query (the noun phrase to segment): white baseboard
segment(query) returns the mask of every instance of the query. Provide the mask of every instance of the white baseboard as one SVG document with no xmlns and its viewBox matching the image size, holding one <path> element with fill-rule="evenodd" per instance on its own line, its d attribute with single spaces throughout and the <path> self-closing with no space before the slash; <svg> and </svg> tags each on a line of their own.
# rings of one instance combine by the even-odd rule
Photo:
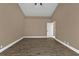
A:
<svg viewBox="0 0 79 59">
<path fill-rule="evenodd" d="M 4 51 L 18 42 L 24 38 L 53 38 L 57 41 L 70 49 L 79 54 L 79 50 L 69 45 L 68 45 L 60 40 L 56 38 L 55 37 L 55 36 L 50 37 L 44 36 L 24 36 L 19 39 L 15 41 L 1 49 L 0 48 L 0 53 Z"/>
<path fill-rule="evenodd" d="M 51 38 L 53 38 L 57 41 L 70 49 L 79 54 L 79 50 L 69 45 L 68 45 L 60 40 L 54 37 Z"/>
<path fill-rule="evenodd" d="M 4 51 L 12 46 L 24 38 L 49 38 L 46 36 L 24 36 L 19 39 L 9 44 L 1 49 L 0 48 L 0 53 Z"/>
<path fill-rule="evenodd" d="M 0 53 L 4 51 L 12 46 L 24 38 L 22 36 L 21 38 L 15 41 L 10 44 L 9 44 L 3 48 L 1 50 L 0 48 Z"/>
<path fill-rule="evenodd" d="M 23 38 L 49 38 L 46 36 L 23 36 Z"/>
</svg>

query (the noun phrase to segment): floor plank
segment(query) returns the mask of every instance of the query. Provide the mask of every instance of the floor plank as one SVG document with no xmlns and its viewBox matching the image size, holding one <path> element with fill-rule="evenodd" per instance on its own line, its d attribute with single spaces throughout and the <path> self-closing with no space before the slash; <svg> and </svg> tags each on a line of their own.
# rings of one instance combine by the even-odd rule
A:
<svg viewBox="0 0 79 59">
<path fill-rule="evenodd" d="M 14 45 L 8 49 L 1 53 L 0 54 L 2 56 L 79 56 L 79 54 L 78 54 L 64 46 L 53 39 L 49 38 L 51 39 L 43 38 L 45 39 L 39 38 L 34 38 L 36 39 L 32 38 L 33 39 L 28 38 L 26 39 L 24 39 Z"/>
</svg>

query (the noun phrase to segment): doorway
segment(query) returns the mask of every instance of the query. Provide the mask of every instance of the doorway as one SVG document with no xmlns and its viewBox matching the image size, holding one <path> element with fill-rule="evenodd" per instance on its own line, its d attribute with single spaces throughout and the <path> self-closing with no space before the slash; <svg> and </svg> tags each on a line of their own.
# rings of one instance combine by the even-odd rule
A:
<svg viewBox="0 0 79 59">
<path fill-rule="evenodd" d="M 47 25 L 47 37 L 52 37 L 56 35 L 55 32 L 56 34 L 56 22 L 55 21 L 53 22 L 48 22 Z"/>
</svg>

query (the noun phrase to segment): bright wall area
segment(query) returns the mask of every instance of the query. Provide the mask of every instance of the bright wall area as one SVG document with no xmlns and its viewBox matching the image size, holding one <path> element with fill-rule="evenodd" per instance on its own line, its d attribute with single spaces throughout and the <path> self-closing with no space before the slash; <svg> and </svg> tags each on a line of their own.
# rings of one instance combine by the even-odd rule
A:
<svg viewBox="0 0 79 59">
<path fill-rule="evenodd" d="M 5 46 L 20 38 L 23 36 L 23 16 L 17 4 L 8 4 L 4 3 L 6 4 L 0 4 L 0 47 L 2 44 L 4 48 Z"/>
<path fill-rule="evenodd" d="M 53 15 L 52 19 L 56 20 L 56 38 L 57 38 L 62 41 L 65 42 L 69 42 L 69 46 L 70 45 L 78 49 L 79 49 L 79 4 L 60 4 L 56 10 L 54 16 Z"/>
<path fill-rule="evenodd" d="M 23 26 L 25 27 L 24 30 L 24 36 L 46 36 L 47 34 L 47 22 L 48 22 L 52 19 L 50 19 L 46 17 L 26 17 L 24 20 L 25 24 L 24 22 L 25 25 Z"/>
</svg>

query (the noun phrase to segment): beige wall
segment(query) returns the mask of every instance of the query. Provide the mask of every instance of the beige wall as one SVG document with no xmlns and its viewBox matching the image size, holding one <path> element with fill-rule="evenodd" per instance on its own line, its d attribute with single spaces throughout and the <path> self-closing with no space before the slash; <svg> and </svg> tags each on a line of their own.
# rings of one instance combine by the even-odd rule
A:
<svg viewBox="0 0 79 59">
<path fill-rule="evenodd" d="M 36 17 L 38 18 L 34 17 L 30 17 L 32 18 L 26 17 L 25 16 L 25 20 L 23 17 L 24 16 L 21 12 L 17 4 L 0 4 L 0 45 L 3 45 L 3 47 L 9 44 L 23 36 L 46 36 L 47 32 L 47 28 L 46 23 L 50 21 L 50 19 L 48 18 Z M 60 4 L 56 10 L 52 18 L 52 20 L 56 20 L 56 28 L 57 32 L 56 33 L 56 37 L 64 42 L 65 41 L 69 42 L 70 44 L 71 45 L 76 48 L 79 49 L 79 35 L 78 37 L 79 33 L 79 4 Z M 23 24 L 23 19 L 24 21 L 24 22 Z M 23 32 L 24 30 L 24 34 Z"/>
<path fill-rule="evenodd" d="M 0 4 L 0 45 L 3 45 L 3 47 L 7 45 L 20 38 L 23 36 L 23 16 L 19 9 L 18 5 L 16 4 Z"/>
<path fill-rule="evenodd" d="M 25 23 L 24 22 L 25 26 L 24 31 L 24 36 L 46 36 L 47 34 L 47 24 L 46 23 L 50 21 L 50 19 L 45 17 L 26 17 L 24 21 Z"/>
<path fill-rule="evenodd" d="M 52 19 L 56 20 L 56 31 L 57 29 L 56 36 L 57 38 L 64 42 L 65 41 L 69 42 L 71 46 L 75 47 L 75 48 L 79 49 L 79 4 L 60 4 L 55 12 L 54 17 L 53 15 Z"/>
</svg>

